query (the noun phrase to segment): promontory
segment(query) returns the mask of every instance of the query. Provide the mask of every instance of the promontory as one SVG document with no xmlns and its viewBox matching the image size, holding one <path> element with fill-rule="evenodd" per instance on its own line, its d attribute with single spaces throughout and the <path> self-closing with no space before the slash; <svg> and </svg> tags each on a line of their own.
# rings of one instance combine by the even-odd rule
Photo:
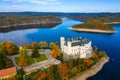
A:
<svg viewBox="0 0 120 80">
<path fill-rule="evenodd" d="M 90 20 L 92 21 L 87 21 L 82 24 L 73 25 L 71 29 L 70 27 L 71 30 L 83 32 L 87 32 L 100 33 L 115 33 L 116 32 L 112 26 L 110 25 L 105 24 L 98 20 Z"/>
</svg>

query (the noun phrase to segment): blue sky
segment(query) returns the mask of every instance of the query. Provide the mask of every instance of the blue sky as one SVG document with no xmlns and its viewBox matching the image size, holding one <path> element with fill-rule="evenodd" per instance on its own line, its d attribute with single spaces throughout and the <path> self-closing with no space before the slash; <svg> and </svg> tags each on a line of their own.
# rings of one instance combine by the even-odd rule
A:
<svg viewBox="0 0 120 80">
<path fill-rule="evenodd" d="M 0 12 L 19 12 L 28 11 L 43 12 L 120 12 L 120 0 L 0 0 Z"/>
</svg>

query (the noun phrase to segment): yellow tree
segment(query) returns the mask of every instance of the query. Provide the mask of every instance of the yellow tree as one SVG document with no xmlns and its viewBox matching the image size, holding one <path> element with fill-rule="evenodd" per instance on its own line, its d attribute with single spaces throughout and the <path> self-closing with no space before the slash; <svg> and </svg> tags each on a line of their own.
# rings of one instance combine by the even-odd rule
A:
<svg viewBox="0 0 120 80">
<path fill-rule="evenodd" d="M 40 48 L 46 48 L 48 46 L 47 42 L 43 41 L 38 44 L 40 44 Z"/>
<path fill-rule="evenodd" d="M 55 45 L 54 41 L 53 43 L 52 41 L 49 46 L 49 47 L 51 50 L 54 49 Z"/>
<path fill-rule="evenodd" d="M 18 65 L 21 67 L 23 67 L 27 66 L 29 62 L 27 49 L 25 48 L 21 48 L 20 53 Z"/>
<path fill-rule="evenodd" d="M 54 58 L 57 58 L 58 54 L 56 50 L 52 50 L 51 52 L 51 56 Z"/>
<path fill-rule="evenodd" d="M 51 43 L 52 51 L 51 52 L 51 56 L 55 58 L 56 58 L 58 55 L 59 57 L 61 52 L 59 47 L 57 43 Z"/>
</svg>

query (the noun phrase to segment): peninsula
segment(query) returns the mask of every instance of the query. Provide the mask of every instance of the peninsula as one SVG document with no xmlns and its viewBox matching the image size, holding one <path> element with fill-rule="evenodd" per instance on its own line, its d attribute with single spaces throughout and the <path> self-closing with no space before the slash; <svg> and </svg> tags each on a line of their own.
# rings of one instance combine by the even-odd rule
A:
<svg viewBox="0 0 120 80">
<path fill-rule="evenodd" d="M 92 21 L 88 21 L 82 24 L 78 24 L 71 27 L 73 28 L 68 28 L 75 31 L 89 32 L 98 33 L 115 33 L 116 32 L 113 28 L 112 26 L 105 24 L 98 20 L 90 20 Z"/>
<path fill-rule="evenodd" d="M 1 64 L 5 64 L 4 65 L 0 65 L 0 73 L 4 72 L 5 74 L 5 75 L 0 74 L 0 79 L 4 79 L 8 78 L 12 80 L 54 80 L 84 80 L 94 75 L 99 71 L 102 69 L 103 65 L 109 61 L 109 57 L 107 56 L 105 51 L 98 51 L 98 49 L 97 47 L 93 47 L 93 50 L 91 46 L 91 41 L 86 38 L 76 37 L 78 38 L 67 38 L 61 37 L 60 41 L 61 43 L 60 47 L 58 43 L 52 42 L 49 44 L 45 41 L 41 41 L 38 45 L 35 41 L 34 43 L 21 46 L 18 46 L 13 43 L 14 42 L 9 41 L 0 43 L 0 58 Z M 67 56 L 65 56 L 66 52 L 69 49 L 70 54 L 67 53 L 67 55 L 71 55 L 70 56 L 68 60 L 66 60 Z M 6 71 L 11 71 L 7 74 L 5 73 Z M 78 53 L 80 51 L 81 52 L 82 50 L 82 53 Z M 79 54 L 76 55 L 76 52 Z M 70 46 L 69 47 L 69 48 L 66 47 Z M 61 46 L 62 49 L 60 49 Z M 71 48 L 72 46 L 73 48 L 73 49 Z M 71 54 L 72 52 L 73 54 L 73 55 Z M 12 72 L 13 75 L 11 75 Z M 50 45 L 49 47 L 47 46 Z M 78 47 L 80 48 L 75 48 Z"/>
<path fill-rule="evenodd" d="M 106 64 L 108 61 L 109 63 L 109 58 L 106 54 L 105 56 L 101 57 L 99 61 L 97 62 L 99 63 L 97 63 L 91 67 L 91 68 L 80 73 L 70 79 L 71 80 L 85 80 L 90 77 L 96 74 L 101 70 L 105 63 Z"/>
</svg>

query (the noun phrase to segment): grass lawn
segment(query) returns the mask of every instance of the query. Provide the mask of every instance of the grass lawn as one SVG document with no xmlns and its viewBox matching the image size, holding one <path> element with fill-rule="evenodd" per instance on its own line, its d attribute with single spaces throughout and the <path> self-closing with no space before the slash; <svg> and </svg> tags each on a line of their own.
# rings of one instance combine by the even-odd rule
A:
<svg viewBox="0 0 120 80">
<path fill-rule="evenodd" d="M 28 57 L 29 61 L 29 65 L 36 63 L 35 62 L 33 58 L 29 55 Z M 18 65 L 19 57 L 15 57 L 14 59 L 17 65 Z"/>
<path fill-rule="evenodd" d="M 41 55 L 37 58 L 36 59 L 37 62 L 43 61 L 48 59 L 46 55 L 44 54 L 39 54 Z M 34 58 L 33 58 L 29 55 L 28 57 L 29 61 L 29 65 L 36 63 L 35 62 Z M 18 65 L 19 59 L 19 57 L 15 57 L 14 59 L 17 65 Z"/>
<path fill-rule="evenodd" d="M 37 58 L 36 59 L 37 62 L 43 61 L 48 59 L 46 55 L 44 54 L 39 54 L 41 55 Z"/>
</svg>

